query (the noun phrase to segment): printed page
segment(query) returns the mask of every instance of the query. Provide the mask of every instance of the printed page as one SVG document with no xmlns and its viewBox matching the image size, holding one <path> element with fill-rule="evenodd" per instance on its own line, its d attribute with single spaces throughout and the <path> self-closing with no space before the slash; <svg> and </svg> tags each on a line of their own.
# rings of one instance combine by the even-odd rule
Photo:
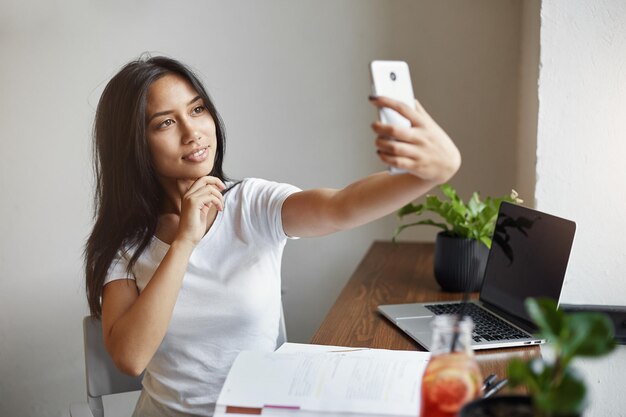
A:
<svg viewBox="0 0 626 417">
<path fill-rule="evenodd" d="M 426 352 L 392 351 L 370 349 L 357 351 L 308 353 L 271 353 L 241 352 L 231 369 L 218 400 L 218 405 L 263 408 L 264 415 L 273 410 L 296 410 L 341 413 L 345 412 L 382 415 L 417 416 L 419 411 L 420 381 L 430 355 Z"/>
</svg>

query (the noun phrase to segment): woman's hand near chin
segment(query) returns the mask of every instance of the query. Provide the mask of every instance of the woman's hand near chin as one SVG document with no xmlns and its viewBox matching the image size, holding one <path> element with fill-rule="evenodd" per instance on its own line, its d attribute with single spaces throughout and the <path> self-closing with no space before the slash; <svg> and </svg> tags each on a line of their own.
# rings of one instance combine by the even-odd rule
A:
<svg viewBox="0 0 626 417">
<path fill-rule="evenodd" d="M 223 210 L 223 197 L 222 192 L 225 188 L 224 184 L 219 178 L 210 176 L 204 176 L 192 182 L 189 180 L 177 180 L 177 184 L 181 197 L 180 219 L 177 233 L 174 240 L 191 242 L 195 246 L 204 235 L 207 229 L 207 217 L 211 208 L 214 207 L 219 211 Z"/>
<path fill-rule="evenodd" d="M 370 100 L 378 107 L 386 107 L 395 110 L 410 121 L 412 127 L 400 127 L 382 123 L 378 121 L 373 123 L 372 128 L 377 135 L 376 146 L 380 159 L 388 165 L 402 169 L 428 182 L 439 184 L 446 182 L 456 173 L 460 166 L 461 160 L 460 152 L 447 134 L 424 109 L 416 99 L 414 109 L 401 102 L 384 97 L 377 97 Z"/>
</svg>

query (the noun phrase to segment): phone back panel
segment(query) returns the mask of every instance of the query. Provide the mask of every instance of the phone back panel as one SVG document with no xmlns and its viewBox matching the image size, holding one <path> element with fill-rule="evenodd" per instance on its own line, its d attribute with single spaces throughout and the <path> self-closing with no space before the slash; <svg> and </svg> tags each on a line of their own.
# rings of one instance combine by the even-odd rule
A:
<svg viewBox="0 0 626 417">
<path fill-rule="evenodd" d="M 386 96 L 405 103 L 409 106 L 414 108 L 415 101 L 408 64 L 403 61 L 372 61 L 370 65 L 370 70 L 372 78 L 372 84 L 373 94 L 380 96 Z M 410 126 L 410 122 L 395 111 L 387 108 L 380 109 L 380 120 L 384 123 L 408 127 Z"/>
</svg>

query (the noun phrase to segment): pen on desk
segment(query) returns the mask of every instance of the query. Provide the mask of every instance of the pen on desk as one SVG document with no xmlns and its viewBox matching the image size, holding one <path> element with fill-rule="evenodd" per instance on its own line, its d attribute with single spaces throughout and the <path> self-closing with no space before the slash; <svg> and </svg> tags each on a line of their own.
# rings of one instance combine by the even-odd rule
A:
<svg viewBox="0 0 626 417">
<path fill-rule="evenodd" d="M 496 374 L 494 374 L 492 373 L 484 379 L 482 389 L 484 391 L 494 382 L 497 377 Z"/>
<path fill-rule="evenodd" d="M 496 383 L 484 394 L 483 398 L 487 398 L 493 395 L 499 391 L 508 383 L 508 379 L 505 378 Z"/>
</svg>

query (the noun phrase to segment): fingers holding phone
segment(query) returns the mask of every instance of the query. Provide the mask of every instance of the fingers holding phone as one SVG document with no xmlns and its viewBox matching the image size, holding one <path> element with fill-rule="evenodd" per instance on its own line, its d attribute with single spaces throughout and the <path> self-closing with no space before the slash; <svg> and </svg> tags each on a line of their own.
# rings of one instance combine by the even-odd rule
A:
<svg viewBox="0 0 626 417">
<path fill-rule="evenodd" d="M 410 127 L 414 121 L 405 116 L 410 115 L 414 101 L 414 97 L 411 79 L 408 64 L 402 61 L 372 61 L 370 64 L 370 71 L 372 82 L 372 92 L 378 101 L 380 97 L 388 97 L 394 101 L 387 101 L 383 99 L 378 107 L 379 111 L 379 119 L 381 123 L 402 127 Z M 398 169 L 396 165 L 389 165 L 390 173 L 399 173 L 404 171 Z M 393 137 L 388 138 L 393 140 Z"/>
<path fill-rule="evenodd" d="M 446 133 L 429 115 L 419 101 L 414 98 L 408 65 L 401 61 L 373 61 L 370 66 L 374 96 L 369 99 L 379 110 L 379 121 L 373 123 L 372 128 L 377 135 L 376 142 L 377 151 L 381 160 L 389 166 L 392 173 L 407 172 L 426 180 L 441 183 L 445 182 L 451 178 L 460 166 L 461 160 L 460 154 L 454 143 Z"/>
<path fill-rule="evenodd" d="M 387 112 L 386 111 L 391 110 L 398 115 L 394 117 L 398 121 L 394 123 L 389 116 L 379 118 L 380 123 L 403 127 L 419 126 L 421 124 L 420 119 L 420 112 L 424 111 L 420 103 L 419 108 L 417 106 L 418 101 L 414 99 L 412 106 L 406 103 L 386 96 L 377 96 L 373 95 L 368 98 L 378 108 L 380 113 L 389 115 L 393 113 Z"/>
<path fill-rule="evenodd" d="M 372 124 L 372 129 L 377 135 L 375 143 L 380 159 L 386 164 L 399 170 L 410 173 L 428 181 L 443 183 L 449 180 L 459 168 L 461 163 L 460 153 L 453 141 L 441 127 L 430 116 L 416 100 L 416 110 L 409 109 L 397 103 L 393 103 L 387 98 L 380 98 L 372 100 L 375 105 L 392 104 L 399 113 L 411 120 L 411 125 L 407 127 L 388 124 L 377 121 Z"/>
</svg>

